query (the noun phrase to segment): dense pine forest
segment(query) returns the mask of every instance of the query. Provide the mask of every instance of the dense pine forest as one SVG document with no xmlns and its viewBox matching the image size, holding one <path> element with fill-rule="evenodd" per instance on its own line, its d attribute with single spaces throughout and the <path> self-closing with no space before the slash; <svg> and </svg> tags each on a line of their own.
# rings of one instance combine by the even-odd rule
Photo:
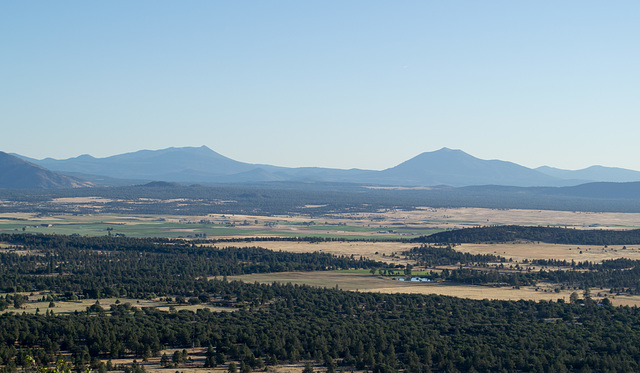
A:
<svg viewBox="0 0 640 373">
<path fill-rule="evenodd" d="M 114 368 L 108 360 L 122 357 L 143 358 L 162 355 L 164 348 L 208 347 L 206 365 L 210 367 L 235 363 L 244 371 L 257 371 L 278 363 L 310 360 L 323 363 L 327 371 L 366 370 L 376 372 L 453 372 L 457 371 L 510 372 L 637 371 L 640 367 L 640 312 L 637 308 L 613 307 L 609 303 L 599 304 L 587 297 L 580 302 L 477 301 L 441 296 L 360 293 L 285 284 L 251 284 L 226 280 L 225 275 L 259 272 L 325 270 L 348 268 L 387 268 L 385 264 L 352 257 L 338 257 L 320 253 L 302 254 L 275 252 L 259 248 L 223 248 L 197 247 L 186 241 L 106 237 L 96 238 L 18 234 L 0 236 L 7 249 L 0 255 L 0 287 L 5 293 L 0 302 L 5 311 L 0 318 L 0 364 L 5 372 L 17 371 L 31 355 L 39 365 L 48 365 L 63 355 L 79 372 L 87 367 L 103 372 Z M 29 297 L 20 294 L 48 289 L 52 302 L 76 299 L 96 299 L 96 303 L 82 312 L 59 316 L 48 310 L 35 315 L 20 313 L 20 303 Z M 505 260 L 497 256 L 460 254 L 446 246 L 420 246 L 406 254 L 436 263 L 486 263 Z M 161 297 L 204 305 L 197 311 L 162 311 L 124 302 L 105 310 L 98 301 L 105 297 L 149 298 Z M 605 263 L 587 274 L 624 268 L 635 263 Z M 212 312 L 206 306 L 231 306 L 236 312 Z"/>
<path fill-rule="evenodd" d="M 77 369 L 89 366 L 104 372 L 107 365 L 97 360 L 126 356 L 145 357 L 159 354 L 164 347 L 211 346 L 214 359 L 209 360 L 210 365 L 223 364 L 229 360 L 240 361 L 246 370 L 257 370 L 271 364 L 309 359 L 324 362 L 328 371 L 363 369 L 378 372 L 482 371 L 495 372 L 635 371 L 639 370 L 640 352 L 637 343 L 640 333 L 640 313 L 636 308 L 539 302 L 475 301 L 437 296 L 365 294 L 287 285 L 252 285 L 233 282 L 214 281 L 210 289 L 226 294 L 251 296 L 255 303 L 231 313 L 206 311 L 172 313 L 121 305 L 111 310 L 110 315 L 100 309 L 67 316 L 5 314 L 0 317 L 0 336 L 5 342 L 0 348 L 0 356 L 7 372 L 15 369 L 23 363 L 27 354 L 35 357 L 40 364 L 50 363 L 63 351 L 69 351 Z"/>
</svg>

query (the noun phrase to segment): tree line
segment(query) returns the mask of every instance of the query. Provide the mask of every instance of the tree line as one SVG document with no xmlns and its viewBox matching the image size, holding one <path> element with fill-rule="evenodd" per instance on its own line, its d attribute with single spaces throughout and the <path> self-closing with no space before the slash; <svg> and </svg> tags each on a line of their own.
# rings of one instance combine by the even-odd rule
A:
<svg viewBox="0 0 640 373">
<path fill-rule="evenodd" d="M 640 229 L 628 230 L 609 230 L 593 229 L 589 230 L 554 227 L 530 226 L 507 225 L 505 226 L 488 226 L 460 229 L 440 232 L 427 236 L 416 237 L 412 242 L 423 243 L 499 243 L 519 241 L 540 242 L 559 244 L 598 245 L 623 245 L 640 244 Z"/>
</svg>

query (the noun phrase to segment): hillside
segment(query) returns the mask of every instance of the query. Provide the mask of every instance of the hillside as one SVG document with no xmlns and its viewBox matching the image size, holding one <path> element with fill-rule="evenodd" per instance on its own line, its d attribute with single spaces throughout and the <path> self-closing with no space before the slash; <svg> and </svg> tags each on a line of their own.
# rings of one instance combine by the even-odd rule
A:
<svg viewBox="0 0 640 373">
<path fill-rule="evenodd" d="M 86 187 L 93 186 L 89 183 L 79 179 L 63 175 L 25 161 L 21 159 L 0 151 L 0 188 L 9 189 L 40 189 L 69 188 Z"/>
<path fill-rule="evenodd" d="M 54 171 L 98 175 L 121 179 L 152 180 L 178 182 L 216 182 L 222 176 L 248 172 L 257 167 L 236 161 L 221 155 L 204 146 L 200 147 L 169 148 L 155 151 L 145 150 L 102 158 L 97 158 L 87 155 L 61 160 L 49 158 L 38 160 L 27 158 L 27 160 Z"/>
<path fill-rule="evenodd" d="M 460 150 L 444 148 L 434 152 L 425 152 L 395 167 L 382 171 L 379 175 L 378 180 L 386 183 L 401 179 L 405 185 L 446 185 L 453 186 L 486 185 L 531 186 L 559 186 L 568 184 L 557 178 L 542 174 L 534 170 L 509 162 L 497 160 L 483 160 L 472 156 Z"/>
<path fill-rule="evenodd" d="M 633 182 L 640 181 L 640 172 L 623 168 L 596 166 L 598 165 L 578 170 L 566 170 L 545 166 L 537 168 L 535 170 L 544 174 L 555 177 L 565 179 L 585 180 L 599 182 Z"/>
</svg>

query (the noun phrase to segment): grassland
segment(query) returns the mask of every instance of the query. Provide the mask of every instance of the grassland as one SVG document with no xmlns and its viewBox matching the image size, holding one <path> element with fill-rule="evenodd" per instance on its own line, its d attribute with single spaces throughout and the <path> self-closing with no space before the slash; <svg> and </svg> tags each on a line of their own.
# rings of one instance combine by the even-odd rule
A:
<svg viewBox="0 0 640 373">
<path fill-rule="evenodd" d="M 123 235 L 130 237 L 167 237 L 171 238 L 222 237 L 322 237 L 327 238 L 392 240 L 404 236 L 429 234 L 439 231 L 433 228 L 415 227 L 392 228 L 379 224 L 377 228 L 364 225 L 348 225 L 340 221 L 316 223 L 303 217 L 272 217 L 211 215 L 194 217 L 188 216 L 83 215 L 67 215 L 45 216 L 22 214 L 0 214 L 0 233 L 16 233 L 21 232 L 70 235 L 74 234 L 90 236 Z"/>
<path fill-rule="evenodd" d="M 174 368 L 165 368 L 161 366 L 161 355 L 166 353 L 169 358 L 177 351 L 182 351 L 182 349 L 168 349 L 161 351 L 159 357 L 152 357 L 146 361 L 137 361 L 149 372 L 172 372 L 174 371 L 182 373 L 203 373 L 208 372 L 225 373 L 229 372 L 228 367 L 229 362 L 220 365 L 214 368 L 203 368 L 205 361 L 207 348 L 201 347 L 187 348 L 188 357 L 188 361 Z M 267 366 L 264 371 L 275 373 L 300 373 L 304 368 L 306 362 L 300 362 L 293 364 L 282 364 L 274 366 Z M 113 359 L 112 362 L 115 365 L 130 365 L 134 359 L 129 358 L 123 359 Z M 314 371 L 322 371 L 327 368 L 313 360 L 311 363 Z M 240 362 L 235 361 L 236 367 L 240 368 Z M 357 373 L 362 371 L 353 371 Z"/>
<path fill-rule="evenodd" d="M 296 284 L 330 288 L 337 288 L 348 291 L 388 293 L 435 294 L 481 300 L 485 299 L 510 300 L 554 300 L 563 299 L 568 302 L 572 292 L 581 290 L 575 289 L 567 289 L 556 292 L 552 286 L 545 284 L 540 284 L 534 287 L 521 287 L 517 289 L 510 287 L 499 287 L 481 286 L 440 283 L 418 283 L 399 281 L 367 273 L 355 273 L 348 271 L 323 271 L 319 272 L 294 272 L 244 275 L 228 277 L 232 280 L 239 280 L 247 282 L 271 283 L 275 282 Z M 640 296 L 618 296 L 610 294 L 608 289 L 599 289 L 593 291 L 595 298 L 608 297 L 614 305 L 621 305 L 640 306 Z"/>
<path fill-rule="evenodd" d="M 583 246 L 540 243 L 509 243 L 507 244 L 462 244 L 455 247 L 456 250 L 476 254 L 493 254 L 502 256 L 517 262 L 521 262 L 526 259 L 536 259 L 575 260 L 576 262 L 587 261 L 598 263 L 606 260 L 622 258 L 626 258 L 634 260 L 640 260 L 640 245 L 630 246 L 615 245 L 599 246 L 589 245 Z"/>
<path fill-rule="evenodd" d="M 84 312 L 89 307 L 96 303 L 96 300 L 88 299 L 83 299 L 75 301 L 54 301 L 55 307 L 49 308 L 50 301 L 42 301 L 42 296 L 47 296 L 49 292 L 42 292 L 38 293 L 20 293 L 29 297 L 29 301 L 25 302 L 21 308 L 17 309 L 12 307 L 0 312 L 0 313 L 16 312 L 34 314 L 37 312 L 43 314 L 47 311 L 52 311 L 56 314 L 71 314 L 77 312 Z M 215 307 L 210 305 L 202 304 L 193 305 L 172 303 L 161 299 L 139 299 L 117 298 L 103 298 L 99 300 L 100 306 L 108 312 L 111 306 L 120 303 L 122 304 L 129 303 L 134 307 L 143 308 L 151 307 L 166 311 L 173 310 L 177 311 L 184 310 L 188 310 L 195 311 L 199 309 L 207 308 L 212 311 L 229 312 L 235 311 L 235 308 Z M 3 297 L 7 295 L 0 293 Z"/>
</svg>

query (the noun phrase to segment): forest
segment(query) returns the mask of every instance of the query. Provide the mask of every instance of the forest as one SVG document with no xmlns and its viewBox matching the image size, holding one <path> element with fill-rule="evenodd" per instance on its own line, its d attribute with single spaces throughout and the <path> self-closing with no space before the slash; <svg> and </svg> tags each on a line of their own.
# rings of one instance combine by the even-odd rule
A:
<svg viewBox="0 0 640 373">
<path fill-rule="evenodd" d="M 298 254 L 271 251 L 255 247 L 207 247 L 180 240 L 103 237 L 98 238 L 18 234 L 0 236 L 5 248 L 0 256 L 0 287 L 5 293 L 0 301 L 5 311 L 0 317 L 0 364 L 4 372 L 20 370 L 31 356 L 42 367 L 64 356 L 78 373 L 88 368 L 101 372 L 118 369 L 110 361 L 124 356 L 140 360 L 164 354 L 164 348 L 207 347 L 207 367 L 237 365 L 241 372 L 258 371 L 283 362 L 315 361 L 322 363 L 327 372 L 362 370 L 374 372 L 514 372 L 631 372 L 640 370 L 640 311 L 634 307 L 616 307 L 591 300 L 587 292 L 580 302 L 480 301 L 433 295 L 385 294 L 353 292 L 287 284 L 253 284 L 227 280 L 226 275 L 253 272 L 327 270 L 353 268 L 389 268 L 387 264 L 359 258 L 316 253 Z M 37 291 L 46 291 L 52 303 L 73 299 L 96 299 L 95 303 L 82 312 L 56 315 L 54 307 L 35 314 L 21 313 L 19 307 Z M 485 263 L 505 260 L 497 256 L 460 254 L 448 246 L 422 246 L 407 254 L 437 263 Z M 154 297 L 203 305 L 196 311 L 166 311 L 138 307 L 128 300 L 104 309 L 99 300 L 108 297 L 138 299 Z M 625 268 L 636 263 L 606 263 L 585 274 Z M 236 312 L 214 312 L 206 307 L 231 306 Z M 124 367 L 131 372 L 144 370 L 140 365 Z M 170 366 L 168 356 L 162 359 Z"/>
</svg>

